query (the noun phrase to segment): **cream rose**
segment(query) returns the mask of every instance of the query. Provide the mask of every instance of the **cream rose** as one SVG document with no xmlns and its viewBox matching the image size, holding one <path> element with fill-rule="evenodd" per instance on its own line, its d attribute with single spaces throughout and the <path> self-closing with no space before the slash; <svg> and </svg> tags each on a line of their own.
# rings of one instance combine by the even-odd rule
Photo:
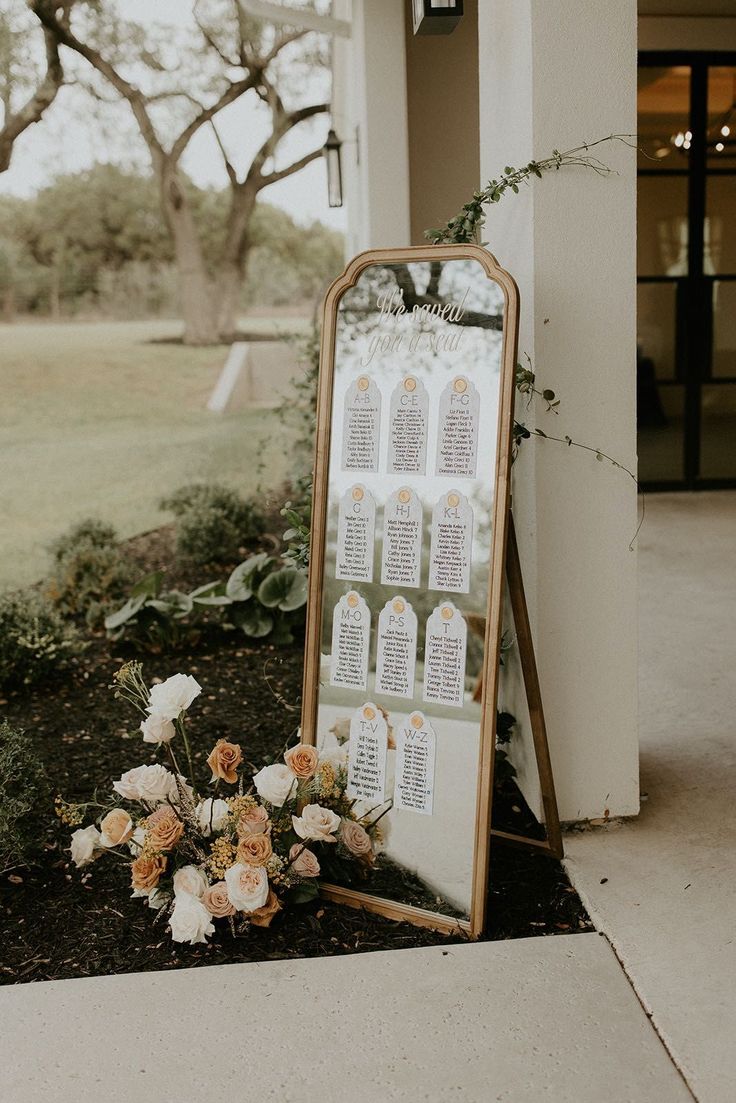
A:
<svg viewBox="0 0 736 1103">
<path fill-rule="evenodd" d="M 170 928 L 173 942 L 187 942 L 193 945 L 197 943 L 206 943 L 208 935 L 213 934 L 215 930 L 209 911 L 198 897 L 186 892 L 182 892 L 175 897 L 174 907 L 170 919 Z"/>
<path fill-rule="evenodd" d="M 230 901 L 236 910 L 251 913 L 264 905 L 268 899 L 269 885 L 266 870 L 262 867 L 257 868 L 236 863 L 226 871 L 225 877 Z"/>
<path fill-rule="evenodd" d="M 183 892 L 201 898 L 208 887 L 208 879 L 201 869 L 193 865 L 188 865 L 180 868 L 174 875 L 173 882 L 174 895 L 178 896 Z"/>
<path fill-rule="evenodd" d="M 196 806 L 195 814 L 202 834 L 207 838 L 212 833 L 222 829 L 230 812 L 229 806 L 225 800 L 219 799 L 207 798 Z"/>
<path fill-rule="evenodd" d="M 70 847 L 72 860 L 78 869 L 95 861 L 95 852 L 102 845 L 100 832 L 93 824 L 86 828 L 75 830 L 72 834 Z"/>
<path fill-rule="evenodd" d="M 123 809 L 118 808 L 110 811 L 102 820 L 100 826 L 100 839 L 101 845 L 107 848 L 114 847 L 129 841 L 133 836 L 134 828 L 133 822 L 129 814 Z"/>
<path fill-rule="evenodd" d="M 273 852 L 270 837 L 264 833 L 255 833 L 242 836 L 238 845 L 236 859 L 242 864 L 256 867 L 265 866 Z"/>
<path fill-rule="evenodd" d="M 275 807 L 281 807 L 289 797 L 296 782 L 296 776 L 287 765 L 277 763 L 262 768 L 253 778 L 253 782 L 260 797 Z"/>
<path fill-rule="evenodd" d="M 301 877 L 306 878 L 315 878 L 319 876 L 320 872 L 319 862 L 313 852 L 303 846 L 303 844 L 296 843 L 290 848 L 289 855 L 292 870 Z"/>
<path fill-rule="evenodd" d="M 213 917 L 218 918 L 224 918 L 235 914 L 235 909 L 230 901 L 226 882 L 224 880 L 215 883 L 207 888 L 202 897 L 202 901 L 204 905 Z"/>
<path fill-rule="evenodd" d="M 212 772 L 212 781 L 220 779 L 232 784 L 237 781 L 237 767 L 241 764 L 243 756 L 239 745 L 231 743 L 220 738 L 206 760 Z"/>
<path fill-rule="evenodd" d="M 351 854 L 369 863 L 373 861 L 373 849 L 370 837 L 363 827 L 353 820 L 343 819 L 340 827 L 339 836 L 340 840 Z"/>
<path fill-rule="evenodd" d="M 140 725 L 140 730 L 142 733 L 144 742 L 158 744 L 170 742 L 177 732 L 172 721 L 156 714 L 151 714 Z"/>
<path fill-rule="evenodd" d="M 172 721 L 180 716 L 182 712 L 189 708 L 193 701 L 201 692 L 201 687 L 193 677 L 179 673 L 170 677 L 163 682 L 152 687 L 149 696 L 148 713 L 162 719 Z"/>
<path fill-rule="evenodd" d="M 301 743 L 286 751 L 284 757 L 286 764 L 299 779 L 310 779 L 316 771 L 318 762 L 318 753 L 315 747 Z"/>
<path fill-rule="evenodd" d="M 266 810 L 262 805 L 255 805 L 242 812 L 239 817 L 236 828 L 239 837 L 249 834 L 257 834 L 270 833 L 272 825 Z"/>
<path fill-rule="evenodd" d="M 178 800 L 178 793 L 175 776 L 160 764 L 138 766 L 123 774 L 119 780 L 113 783 L 113 789 L 125 799 L 142 801 L 153 804 L 169 800 Z"/>
<path fill-rule="evenodd" d="M 297 835 L 301 838 L 322 842 L 335 843 L 336 841 L 334 834 L 340 826 L 340 817 L 330 810 L 316 804 L 311 804 L 304 807 L 301 817 L 292 816 L 292 824 Z"/>
</svg>

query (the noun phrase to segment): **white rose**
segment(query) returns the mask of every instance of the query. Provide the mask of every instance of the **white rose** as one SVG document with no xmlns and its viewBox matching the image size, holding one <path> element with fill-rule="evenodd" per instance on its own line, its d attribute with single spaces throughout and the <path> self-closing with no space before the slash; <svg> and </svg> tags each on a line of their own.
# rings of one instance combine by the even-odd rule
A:
<svg viewBox="0 0 736 1103">
<path fill-rule="evenodd" d="M 189 708 L 193 701 L 201 692 L 201 687 L 194 677 L 178 673 L 170 677 L 162 683 L 155 685 L 151 688 L 147 710 L 150 714 L 170 721 L 178 718 L 182 712 Z"/>
<path fill-rule="evenodd" d="M 319 758 L 320 764 L 327 763 L 332 766 L 336 773 L 342 770 L 346 770 L 348 762 L 348 744 L 346 743 L 341 746 L 334 744 L 326 748 L 324 746 L 320 751 Z"/>
<path fill-rule="evenodd" d="M 215 929 L 209 913 L 197 896 L 183 892 L 175 897 L 174 907 L 170 919 L 170 925 L 172 940 L 176 942 L 188 942 L 192 945 L 199 943 L 206 943 L 206 936 L 213 934 Z"/>
<path fill-rule="evenodd" d="M 113 789 L 125 799 L 145 801 L 149 803 L 155 803 L 178 799 L 178 792 L 175 777 L 162 764 L 140 765 L 123 774 L 119 780 L 113 783 Z"/>
<path fill-rule="evenodd" d="M 174 874 L 173 885 L 175 897 L 183 893 L 192 895 L 200 898 L 209 885 L 208 879 L 201 869 L 193 865 L 188 865 L 181 868 Z"/>
<path fill-rule="evenodd" d="M 101 847 L 101 836 L 99 831 L 93 824 L 86 828 L 75 830 L 71 837 L 71 857 L 77 868 L 81 868 L 95 860 L 95 850 Z"/>
<path fill-rule="evenodd" d="M 253 778 L 256 789 L 261 798 L 276 807 L 282 807 L 289 796 L 296 782 L 296 776 L 290 768 L 284 764 L 277 763 L 262 768 Z"/>
<path fill-rule="evenodd" d="M 158 888 L 155 888 L 147 894 L 148 897 L 147 902 L 149 907 L 153 909 L 158 910 L 164 906 L 170 899 L 170 895 L 165 891 Z M 141 893 L 138 895 L 146 895 Z"/>
<path fill-rule="evenodd" d="M 141 827 L 137 827 L 134 832 L 128 843 L 128 847 L 130 852 L 134 857 L 138 856 L 143 846 L 145 839 L 145 829 Z"/>
<path fill-rule="evenodd" d="M 172 721 L 157 714 L 151 714 L 140 725 L 140 729 L 143 734 L 143 741 L 149 743 L 161 744 L 170 742 L 176 733 L 175 727 Z"/>
<path fill-rule="evenodd" d="M 264 867 L 254 867 L 237 862 L 226 871 L 225 876 L 229 900 L 237 910 L 250 913 L 265 905 L 268 897 L 269 889 L 268 877 Z"/>
<path fill-rule="evenodd" d="M 301 817 L 292 816 L 292 822 L 294 830 L 300 838 L 323 842 L 335 842 L 333 835 L 340 826 L 340 817 L 330 810 L 316 804 L 311 804 L 304 807 Z"/>
<path fill-rule="evenodd" d="M 329 730 L 334 737 L 337 744 L 341 745 L 347 742 L 350 736 L 351 717 L 338 717 L 333 725 Z"/>
<path fill-rule="evenodd" d="M 213 832 L 221 830 L 230 812 L 229 806 L 225 800 L 208 798 L 197 805 L 195 812 L 202 833 L 206 838 Z"/>
</svg>

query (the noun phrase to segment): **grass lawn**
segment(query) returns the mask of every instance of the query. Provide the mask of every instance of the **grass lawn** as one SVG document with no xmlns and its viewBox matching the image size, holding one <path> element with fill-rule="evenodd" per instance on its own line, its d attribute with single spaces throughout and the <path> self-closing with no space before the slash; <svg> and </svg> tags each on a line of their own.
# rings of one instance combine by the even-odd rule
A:
<svg viewBox="0 0 736 1103">
<path fill-rule="evenodd" d="M 205 407 L 226 357 L 227 348 L 190 349 L 174 344 L 150 344 L 152 340 L 178 335 L 178 322 L 151 322 L 31 324 L 0 325 L 0 588 L 20 586 L 41 578 L 47 566 L 47 544 L 74 521 L 93 514 L 114 524 L 124 538 L 147 530 L 167 519 L 156 506 L 160 498 L 189 480 L 225 481 L 247 494 L 277 488 L 288 473 L 288 442 L 275 412 L 256 408 L 213 416 Z M 248 331 L 281 332 L 304 327 L 304 320 L 257 318 L 246 321 Z"/>
</svg>

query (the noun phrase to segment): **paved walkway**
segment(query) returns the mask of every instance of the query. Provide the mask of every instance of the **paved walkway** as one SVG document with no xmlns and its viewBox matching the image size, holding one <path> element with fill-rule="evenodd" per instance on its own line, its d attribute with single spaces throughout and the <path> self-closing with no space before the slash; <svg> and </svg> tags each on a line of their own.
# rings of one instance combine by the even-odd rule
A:
<svg viewBox="0 0 736 1103">
<path fill-rule="evenodd" d="M 736 944 L 733 936 L 736 917 L 736 719 L 734 695 L 736 660 L 736 493 L 719 493 L 649 496 L 640 547 L 640 712 L 642 793 L 647 795 L 638 820 L 566 837 L 569 872 L 597 924 L 610 939 L 640 997 L 700 1103 L 732 1103 L 736 1096 Z"/>
<path fill-rule="evenodd" d="M 448 1103 L 540 1103 L 691 1103 L 691 1096 L 660 1043 L 606 940 L 595 933 L 504 942 L 375 953 L 337 958 L 233 966 L 25 985 L 5 989 L 0 996 L 4 1026 L 0 1040 L 3 1098 L 14 1103 L 100 1103 L 111 1098 L 136 1103 L 164 1100 L 179 1103 L 256 1103 Z"/>
</svg>

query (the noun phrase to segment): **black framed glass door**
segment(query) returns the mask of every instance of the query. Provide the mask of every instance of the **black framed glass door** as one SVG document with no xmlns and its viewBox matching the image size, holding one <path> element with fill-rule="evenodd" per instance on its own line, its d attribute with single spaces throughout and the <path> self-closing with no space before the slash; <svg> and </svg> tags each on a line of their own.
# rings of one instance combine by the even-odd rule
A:
<svg viewBox="0 0 736 1103">
<path fill-rule="evenodd" d="M 673 489 L 736 486 L 736 53 L 656 53 L 640 54 L 639 83 L 638 222 L 638 353 L 637 357 L 639 480 L 645 489 Z"/>
</svg>

